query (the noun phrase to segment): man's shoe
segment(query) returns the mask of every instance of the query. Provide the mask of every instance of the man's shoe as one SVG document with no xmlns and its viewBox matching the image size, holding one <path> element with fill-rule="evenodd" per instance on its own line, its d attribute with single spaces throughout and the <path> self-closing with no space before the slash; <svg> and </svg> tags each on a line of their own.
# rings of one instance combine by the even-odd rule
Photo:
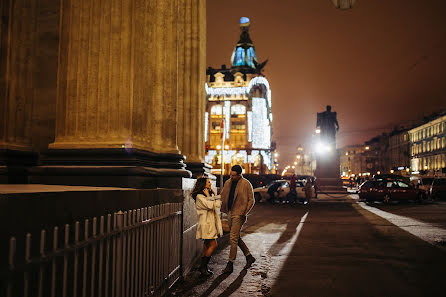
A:
<svg viewBox="0 0 446 297">
<path fill-rule="evenodd" d="M 229 261 L 228 262 L 226 266 L 222 272 L 222 274 L 229 274 L 233 272 L 233 262 Z"/>
<path fill-rule="evenodd" d="M 247 262 L 244 268 L 245 269 L 247 269 L 251 267 L 252 265 L 256 260 L 251 254 L 247 256 L 246 255 L 246 260 Z"/>
</svg>

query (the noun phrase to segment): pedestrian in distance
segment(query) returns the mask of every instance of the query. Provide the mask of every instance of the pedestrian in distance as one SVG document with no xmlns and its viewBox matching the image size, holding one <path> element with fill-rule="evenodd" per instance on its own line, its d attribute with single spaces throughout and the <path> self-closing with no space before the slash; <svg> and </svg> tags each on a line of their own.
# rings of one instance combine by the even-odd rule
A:
<svg viewBox="0 0 446 297">
<path fill-rule="evenodd" d="M 223 235 L 221 220 L 218 214 L 217 209 L 221 207 L 221 201 L 220 196 L 216 196 L 211 186 L 210 180 L 205 177 L 199 177 L 197 180 L 191 195 L 194 200 L 198 217 L 198 223 L 196 235 L 196 239 L 203 239 L 203 248 L 201 258 L 201 263 L 199 270 L 202 276 L 208 276 L 212 275 L 212 271 L 209 270 L 208 265 L 210 259 L 217 246 L 216 238 L 217 238 Z"/>
<path fill-rule="evenodd" d="M 293 197 L 293 202 L 296 202 L 298 197 L 297 196 L 296 185 L 297 187 L 297 178 L 295 174 L 294 173 L 291 177 L 290 182 L 290 190 L 289 194 L 287 198 L 289 203 L 290 198 Z"/>
<path fill-rule="evenodd" d="M 274 204 L 276 199 L 276 195 L 277 193 L 277 198 L 280 196 L 279 191 L 281 187 L 281 183 L 280 182 L 276 182 L 268 188 L 268 191 L 267 191 L 270 196 L 268 200 L 267 201 L 272 204 Z"/>
<path fill-rule="evenodd" d="M 319 183 L 317 179 L 318 178 L 313 178 L 312 181 L 313 181 L 314 193 L 314 198 L 317 199 L 319 188 Z"/>
<path fill-rule="evenodd" d="M 304 204 L 308 204 L 309 203 L 312 196 L 313 187 L 312 184 L 311 179 L 308 177 L 307 177 L 305 185 L 303 189 L 303 190 L 305 193 L 305 199 Z"/>
<path fill-rule="evenodd" d="M 248 269 L 256 260 L 251 254 L 250 250 L 240 236 L 240 234 L 243 224 L 247 221 L 247 216 L 254 204 L 253 188 L 250 182 L 242 176 L 242 167 L 239 165 L 234 165 L 231 169 L 230 178 L 224 185 L 221 194 L 222 202 L 221 211 L 227 214 L 230 233 L 230 250 L 228 262 L 222 273 L 233 273 L 233 265 L 236 259 L 237 251 L 237 247 L 240 247 L 246 258 L 246 264 L 243 269 Z"/>
</svg>

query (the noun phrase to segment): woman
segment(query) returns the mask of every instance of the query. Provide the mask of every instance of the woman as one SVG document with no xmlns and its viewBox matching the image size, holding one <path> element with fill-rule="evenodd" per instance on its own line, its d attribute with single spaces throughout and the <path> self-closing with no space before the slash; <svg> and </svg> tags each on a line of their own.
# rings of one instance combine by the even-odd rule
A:
<svg viewBox="0 0 446 297">
<path fill-rule="evenodd" d="M 215 192 L 212 190 L 210 180 L 205 177 L 199 177 L 191 194 L 195 201 L 198 218 L 198 222 L 196 238 L 204 240 L 201 263 L 199 270 L 203 276 L 210 276 L 212 273 L 207 266 L 212 255 L 217 246 L 216 238 L 223 235 L 221 222 L 216 208 L 221 208 L 221 200 L 219 196 L 215 196 Z"/>
</svg>

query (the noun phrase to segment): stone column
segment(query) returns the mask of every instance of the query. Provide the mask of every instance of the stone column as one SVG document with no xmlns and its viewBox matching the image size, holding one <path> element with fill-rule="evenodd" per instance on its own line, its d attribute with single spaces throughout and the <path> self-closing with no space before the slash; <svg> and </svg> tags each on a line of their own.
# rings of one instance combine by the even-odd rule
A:
<svg viewBox="0 0 446 297">
<path fill-rule="evenodd" d="M 56 130 L 55 141 L 51 144 L 46 164 L 54 167 L 42 169 L 35 174 L 50 175 L 54 181 L 61 175 L 60 169 L 53 166 L 72 166 L 62 169 L 77 176 L 80 184 L 90 183 L 91 175 L 103 177 L 92 183 L 106 185 L 112 181 L 105 177 L 111 174 L 117 176 L 137 176 L 138 182 L 125 180 L 112 182 L 121 186 L 144 187 L 156 187 L 161 185 L 156 181 L 147 181 L 140 176 L 189 176 L 189 172 L 184 169 L 183 157 L 179 152 L 177 144 L 178 64 L 178 0 L 110 0 L 106 1 L 84 0 L 61 0 L 61 11 Z M 98 166 L 120 166 L 112 170 Z M 81 171 L 87 177 L 81 178 Z M 129 166 L 125 171 L 121 166 Z M 66 179 L 56 183 L 66 183 Z"/>
<path fill-rule="evenodd" d="M 205 173 L 209 174 L 211 166 L 204 164 L 204 117 L 206 101 L 204 86 L 205 82 L 206 58 L 206 4 L 205 0 L 180 0 L 179 15 L 180 22 L 179 27 L 179 82 L 178 127 L 178 144 L 181 151 L 186 156 L 187 168 L 192 171 L 195 176 Z"/>
<path fill-rule="evenodd" d="M 32 110 L 34 99 L 34 69 L 36 42 L 37 1 L 15 0 L 17 1 L 0 1 L 0 10 L 2 17 L 0 27 L 0 49 L 1 53 L 0 70 L 0 150 L 8 150 L 31 151 L 32 147 L 31 126 L 32 128 Z"/>
<path fill-rule="evenodd" d="M 120 148 L 124 145 L 153 152 L 178 153 L 176 142 L 177 67 L 176 22 L 176 1 L 113 0 L 105 1 L 81 0 L 63 0 L 62 5 L 62 14 L 59 74 L 56 139 L 50 148 Z"/>
<path fill-rule="evenodd" d="M 58 0 L 12 0 L 0 2 L 0 13 L 2 17 L 0 23 L 0 182 L 17 183 L 27 183 L 27 166 L 34 165 L 38 162 L 38 154 L 46 150 L 50 141 L 54 140 L 54 124 L 56 97 L 57 79 L 58 32 L 60 5 Z"/>
</svg>

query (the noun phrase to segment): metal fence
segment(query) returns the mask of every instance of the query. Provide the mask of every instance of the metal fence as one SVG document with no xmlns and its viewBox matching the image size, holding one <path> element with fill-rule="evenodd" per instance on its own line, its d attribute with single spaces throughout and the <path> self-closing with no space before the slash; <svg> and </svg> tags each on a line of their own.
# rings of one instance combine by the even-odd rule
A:
<svg viewBox="0 0 446 297">
<path fill-rule="evenodd" d="M 50 232 L 42 230 L 37 245 L 31 234 L 27 234 L 23 243 L 13 236 L 9 243 L 9 270 L 6 275 L 6 292 L 0 292 L 0 296 L 18 296 L 85 297 L 161 296 L 180 277 L 180 263 L 182 223 L 182 203 L 168 203 L 160 205 L 111 214 L 82 222 L 75 222 L 74 226 L 65 225 L 64 230 L 59 230 L 57 226 Z"/>
</svg>

